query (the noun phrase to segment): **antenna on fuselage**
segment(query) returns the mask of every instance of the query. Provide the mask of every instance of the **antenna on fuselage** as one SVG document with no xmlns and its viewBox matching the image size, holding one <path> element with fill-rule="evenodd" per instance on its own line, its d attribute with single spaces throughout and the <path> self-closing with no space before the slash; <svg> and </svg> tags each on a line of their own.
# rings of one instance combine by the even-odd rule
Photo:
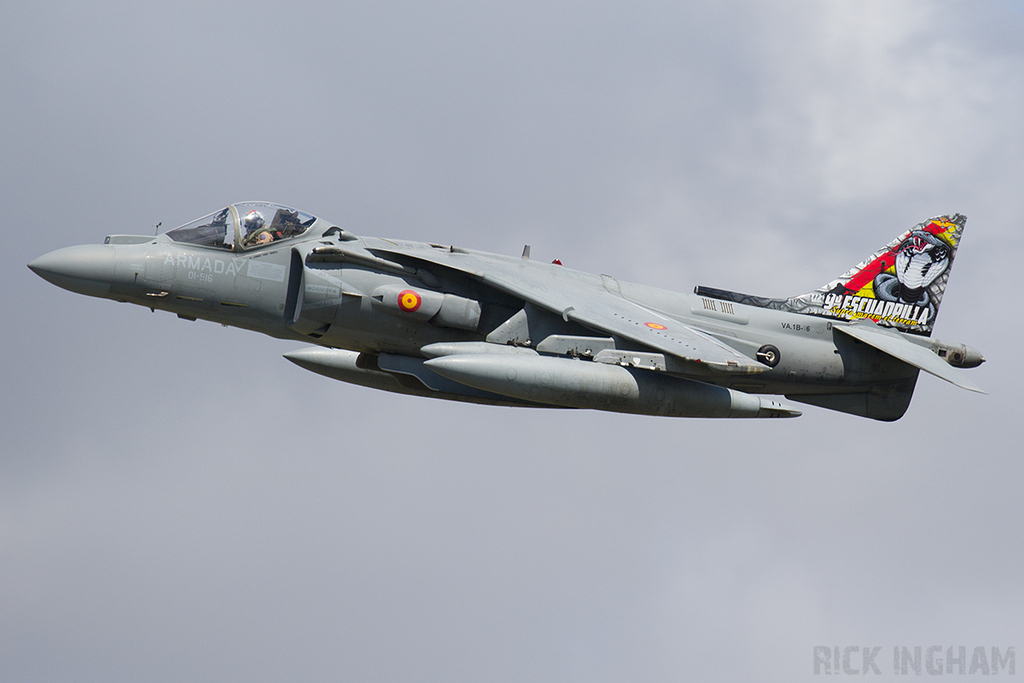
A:
<svg viewBox="0 0 1024 683">
<path fill-rule="evenodd" d="M 154 235 L 158 235 L 159 230 L 162 225 L 162 221 L 157 223 L 154 227 L 155 227 L 155 230 Z"/>
</svg>

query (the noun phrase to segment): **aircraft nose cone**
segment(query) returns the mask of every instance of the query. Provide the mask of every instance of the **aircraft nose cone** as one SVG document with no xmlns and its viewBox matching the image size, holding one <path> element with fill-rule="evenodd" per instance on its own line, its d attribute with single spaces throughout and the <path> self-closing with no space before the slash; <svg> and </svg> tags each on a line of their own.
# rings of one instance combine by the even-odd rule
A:
<svg viewBox="0 0 1024 683">
<path fill-rule="evenodd" d="M 109 293 L 115 270 L 115 252 L 113 247 L 105 245 L 85 245 L 59 249 L 48 253 L 30 262 L 27 266 L 36 274 L 55 285 L 71 291 L 92 296 L 103 296 Z"/>
</svg>

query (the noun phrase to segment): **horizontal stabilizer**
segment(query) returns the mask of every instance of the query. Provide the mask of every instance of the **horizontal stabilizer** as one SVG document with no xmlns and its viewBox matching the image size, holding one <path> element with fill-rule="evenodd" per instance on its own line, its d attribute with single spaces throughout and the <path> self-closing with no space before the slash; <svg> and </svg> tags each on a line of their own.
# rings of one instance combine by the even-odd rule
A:
<svg viewBox="0 0 1024 683">
<path fill-rule="evenodd" d="M 837 325 L 834 329 L 904 362 L 934 375 L 964 389 L 981 393 L 987 393 L 965 377 L 963 372 L 954 368 L 932 351 L 906 339 L 897 332 L 871 324 Z"/>
</svg>

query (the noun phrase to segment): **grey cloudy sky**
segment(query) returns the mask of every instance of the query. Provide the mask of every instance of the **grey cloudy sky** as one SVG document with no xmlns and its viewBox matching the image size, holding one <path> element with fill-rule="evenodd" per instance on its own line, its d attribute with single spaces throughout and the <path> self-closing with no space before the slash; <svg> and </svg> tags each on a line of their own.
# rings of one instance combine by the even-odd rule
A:
<svg viewBox="0 0 1024 683">
<path fill-rule="evenodd" d="M 240 3 L 6 2 L 0 9 L 0 203 L 3 210 L 0 453 L 0 680 L 811 681 L 815 645 L 882 646 L 877 680 L 892 680 L 892 646 L 1013 646 L 1024 672 L 1020 338 L 1018 236 L 1024 205 L 1024 10 L 1015 2 L 555 3 Z M 800 420 L 712 421 L 482 407 L 398 396 L 328 381 L 279 357 L 298 345 L 58 290 L 24 268 L 29 260 L 57 247 L 178 224 L 247 198 L 291 204 L 361 233 L 450 243 L 511 254 L 531 243 L 535 257 L 681 291 L 699 284 L 779 297 L 817 288 L 919 220 L 957 210 L 970 218 L 934 336 L 972 344 L 990 360 L 971 374 L 991 395 L 974 395 L 926 375 L 905 418 L 888 425 L 808 407 Z"/>
</svg>

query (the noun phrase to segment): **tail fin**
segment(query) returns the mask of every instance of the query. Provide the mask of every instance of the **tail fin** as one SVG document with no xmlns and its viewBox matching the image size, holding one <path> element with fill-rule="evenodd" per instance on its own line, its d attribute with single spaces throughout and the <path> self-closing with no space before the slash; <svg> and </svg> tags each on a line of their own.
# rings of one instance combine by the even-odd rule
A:
<svg viewBox="0 0 1024 683">
<path fill-rule="evenodd" d="M 824 315 L 845 320 L 866 319 L 904 331 L 930 336 L 967 218 L 960 214 L 933 218 L 918 224 L 839 278 L 800 298 L 811 297 L 821 300 Z"/>
<path fill-rule="evenodd" d="M 843 320 L 869 319 L 879 324 L 903 331 L 927 336 L 931 334 L 953 262 L 967 218 L 959 213 L 930 219 L 913 227 L 838 278 L 818 289 L 790 299 L 770 299 L 699 287 L 695 290 L 699 295 L 734 301 L 745 304 Z"/>
</svg>

